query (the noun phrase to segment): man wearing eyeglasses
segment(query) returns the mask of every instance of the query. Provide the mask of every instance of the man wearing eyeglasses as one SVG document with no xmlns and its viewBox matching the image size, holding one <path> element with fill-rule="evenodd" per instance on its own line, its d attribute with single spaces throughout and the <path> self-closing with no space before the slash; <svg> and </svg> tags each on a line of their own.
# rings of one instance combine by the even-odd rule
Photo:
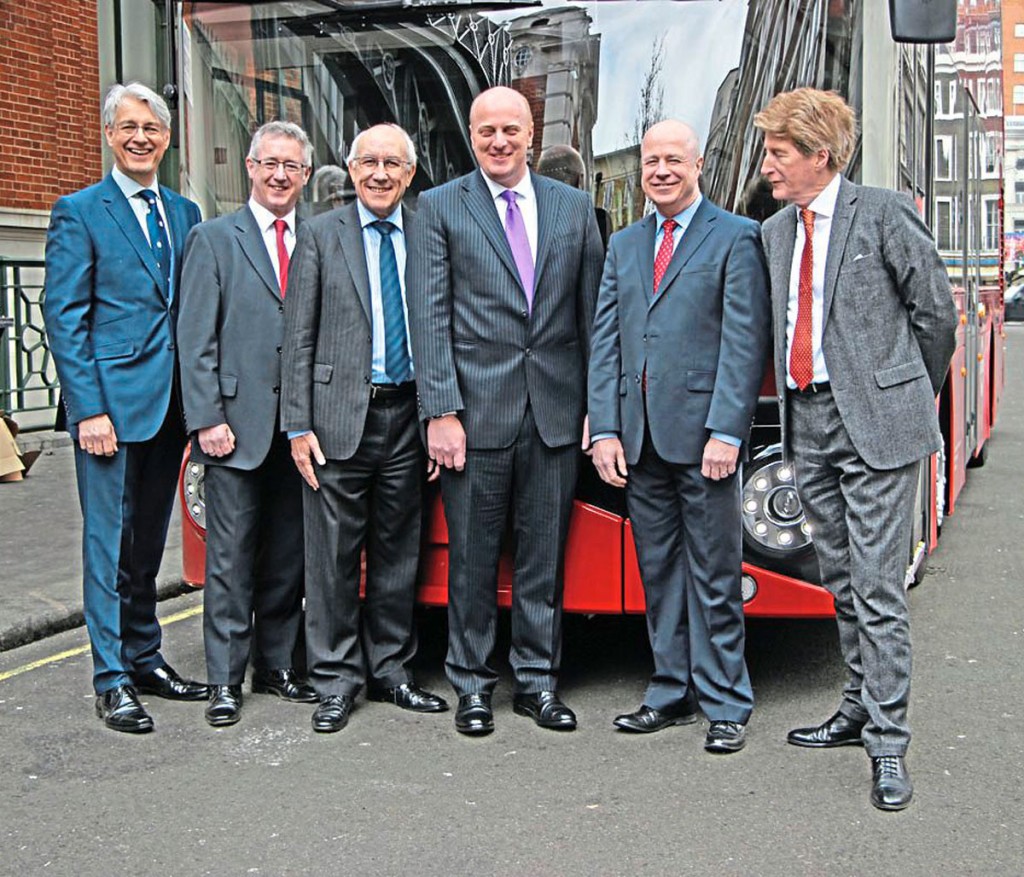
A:
<svg viewBox="0 0 1024 877">
<path fill-rule="evenodd" d="M 369 700 L 388 702 L 419 713 L 447 710 L 447 702 L 415 684 L 409 666 L 417 648 L 413 614 L 419 551 L 425 457 L 418 429 L 413 363 L 409 352 L 405 293 L 406 229 L 411 215 L 401 201 L 416 171 L 416 149 L 404 129 L 385 123 L 360 132 L 352 144 L 347 166 L 358 200 L 312 219 L 301 227 L 292 264 L 287 302 L 282 383 L 282 427 L 289 432 L 292 457 L 306 483 L 303 495 L 306 555 L 306 633 L 310 680 L 320 701 L 311 719 L 314 732 L 338 732 L 347 725 L 357 694 L 366 685 Z M 361 554 L 365 548 L 365 604 L 360 605 Z"/>
<path fill-rule="evenodd" d="M 271 121 L 254 132 L 246 162 L 252 190 L 248 204 L 236 212 L 203 223 L 192 230 L 186 243 L 179 324 L 184 410 L 192 441 L 191 460 L 205 465 L 206 553 L 204 635 L 208 680 L 213 690 L 204 717 L 212 726 L 232 725 L 241 718 L 244 676 L 251 655 L 253 666 L 252 692 L 272 694 L 292 702 L 313 702 L 317 695 L 293 668 L 293 654 L 300 634 L 303 579 L 302 481 L 291 462 L 289 443 L 279 427 L 280 369 L 289 262 L 297 226 L 296 207 L 310 173 L 313 148 L 304 130 L 291 122 Z"/>
<path fill-rule="evenodd" d="M 178 291 L 182 249 L 189 229 L 201 220 L 198 206 L 157 182 L 157 170 L 170 141 L 171 116 L 163 100 L 145 85 L 113 85 L 103 106 L 104 131 L 114 159 L 112 174 L 96 185 L 57 200 L 52 211 L 46 246 L 45 322 L 62 389 L 63 414 L 75 443 L 75 462 L 83 519 L 84 611 L 92 647 L 97 715 L 113 730 L 136 733 L 150 732 L 154 722 L 138 698 L 140 692 L 177 700 L 205 700 L 208 687 L 180 677 L 161 655 L 161 629 L 156 617 L 156 576 L 160 567 L 185 438 L 174 377 Z"/>
</svg>

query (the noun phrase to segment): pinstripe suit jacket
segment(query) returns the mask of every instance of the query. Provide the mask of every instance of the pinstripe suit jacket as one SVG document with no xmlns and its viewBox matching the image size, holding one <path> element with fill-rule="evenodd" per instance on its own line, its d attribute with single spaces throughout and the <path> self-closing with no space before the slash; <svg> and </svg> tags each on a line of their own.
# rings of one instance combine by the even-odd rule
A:
<svg viewBox="0 0 1024 877">
<path fill-rule="evenodd" d="M 355 202 L 303 222 L 298 232 L 295 249 L 290 262 L 288 292 L 285 301 L 285 342 L 282 360 L 281 429 L 288 431 L 313 430 L 327 459 L 346 460 L 356 452 L 363 434 L 369 402 L 372 367 L 372 319 L 370 286 L 358 210 Z M 403 207 L 403 227 L 409 229 L 411 213 Z"/>
<path fill-rule="evenodd" d="M 843 178 L 841 182 L 831 227 L 825 270 L 822 347 L 835 402 L 858 455 L 872 468 L 887 470 L 905 466 L 942 448 L 935 406 L 954 348 L 957 317 L 947 273 L 930 234 L 909 197 L 886 189 L 858 186 Z M 786 440 L 786 325 L 792 263 L 798 218 L 796 207 L 790 206 L 764 222 L 762 235 L 771 278 L 776 379 Z"/>
<path fill-rule="evenodd" d="M 499 215 L 481 172 L 477 171 L 422 194 L 410 232 L 407 270 L 411 339 L 422 418 L 459 411 L 470 449 L 496 449 L 512 445 L 529 402 L 541 438 L 551 448 L 580 441 L 585 410 L 586 367 L 602 259 L 602 244 L 590 199 L 585 193 L 544 177 L 531 175 L 538 206 L 538 236 L 533 310 L 530 314 L 515 264 Z"/>
</svg>

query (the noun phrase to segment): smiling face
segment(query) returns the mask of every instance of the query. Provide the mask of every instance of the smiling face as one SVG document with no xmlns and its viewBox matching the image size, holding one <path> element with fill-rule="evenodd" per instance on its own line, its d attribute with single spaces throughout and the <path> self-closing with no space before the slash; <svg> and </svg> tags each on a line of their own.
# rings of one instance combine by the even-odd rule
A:
<svg viewBox="0 0 1024 877">
<path fill-rule="evenodd" d="M 259 142 L 259 159 L 247 158 L 246 163 L 248 174 L 252 183 L 252 196 L 256 202 L 278 217 L 283 217 L 290 213 L 302 194 L 302 189 L 310 174 L 310 168 L 304 165 L 303 145 L 297 140 L 287 136 L 267 134 Z M 260 163 L 272 160 L 277 162 L 276 168 L 269 170 Z"/>
<path fill-rule="evenodd" d="M 409 155 L 406 139 L 401 130 L 389 125 L 379 125 L 368 129 L 359 136 L 354 155 L 348 165 L 349 173 L 359 200 L 367 209 L 380 219 L 388 217 L 400 203 L 416 171 L 416 166 L 408 160 Z"/>
<path fill-rule="evenodd" d="M 804 153 L 789 138 L 767 133 L 765 137 L 765 153 L 760 172 L 771 185 L 773 197 L 780 201 L 785 201 L 806 208 L 828 184 L 836 172 L 829 167 L 829 153 L 824 148 L 810 153 Z"/>
<path fill-rule="evenodd" d="M 113 124 L 105 127 L 106 140 L 113 153 L 116 166 L 127 176 L 144 186 L 150 186 L 155 181 L 157 170 L 170 141 L 170 130 L 165 128 L 148 104 L 132 97 L 125 97 L 117 109 Z"/>
<path fill-rule="evenodd" d="M 521 181 L 527 172 L 527 152 L 533 138 L 533 124 L 528 104 L 522 95 L 510 88 L 496 87 L 481 93 L 473 103 L 470 113 L 470 132 L 473 149 L 481 169 L 493 181 L 509 189 Z"/>
<path fill-rule="evenodd" d="M 673 217 L 694 202 L 699 192 L 698 182 L 703 164 L 696 135 L 690 127 L 680 122 L 666 121 L 652 126 L 644 136 L 641 147 L 642 187 L 645 194 L 665 218 Z"/>
</svg>

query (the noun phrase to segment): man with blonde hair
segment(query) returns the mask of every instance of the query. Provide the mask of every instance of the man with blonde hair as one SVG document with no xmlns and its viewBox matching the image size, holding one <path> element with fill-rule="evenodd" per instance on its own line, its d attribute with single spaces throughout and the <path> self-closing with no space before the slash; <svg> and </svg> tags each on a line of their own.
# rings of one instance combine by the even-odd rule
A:
<svg viewBox="0 0 1024 877">
<path fill-rule="evenodd" d="M 841 648 L 849 675 L 837 713 L 819 726 L 791 730 L 787 742 L 812 749 L 864 744 L 873 766 L 872 805 L 883 810 L 903 810 L 911 801 L 912 785 L 904 760 L 910 739 L 907 715 L 910 688 L 911 647 L 904 581 L 920 461 L 942 447 L 935 405 L 955 343 L 956 314 L 948 278 L 929 231 L 907 195 L 853 184 L 841 175 L 856 145 L 855 113 L 835 93 L 803 88 L 776 96 L 753 120 L 766 137 L 762 172 L 771 185 L 774 197 L 792 205 L 764 222 L 762 234 L 771 277 L 776 378 L 783 428 L 784 454 L 794 462 L 799 495 L 812 530 L 823 583 L 833 593 Z"/>
</svg>

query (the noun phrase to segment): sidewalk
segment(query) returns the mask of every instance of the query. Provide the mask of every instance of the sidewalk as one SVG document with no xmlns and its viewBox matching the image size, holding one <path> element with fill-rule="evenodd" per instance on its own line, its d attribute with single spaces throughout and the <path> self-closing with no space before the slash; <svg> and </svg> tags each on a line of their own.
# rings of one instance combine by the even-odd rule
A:
<svg viewBox="0 0 1024 877">
<path fill-rule="evenodd" d="M 0 652 L 84 624 L 82 601 L 81 518 L 75 479 L 73 450 L 68 434 L 48 432 L 21 433 L 17 440 L 22 451 L 38 448 L 43 451 L 24 481 L 0 484 Z M 159 600 L 174 596 L 188 590 L 181 580 L 181 520 L 177 501 L 169 530 L 165 554 L 157 582 Z"/>
</svg>

